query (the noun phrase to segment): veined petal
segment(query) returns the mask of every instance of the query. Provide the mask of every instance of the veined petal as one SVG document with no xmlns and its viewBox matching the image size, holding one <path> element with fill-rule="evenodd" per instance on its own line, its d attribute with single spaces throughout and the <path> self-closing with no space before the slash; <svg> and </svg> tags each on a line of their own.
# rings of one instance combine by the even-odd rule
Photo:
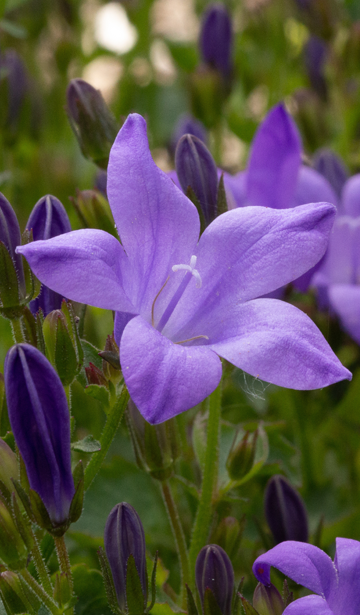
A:
<svg viewBox="0 0 360 615">
<path fill-rule="evenodd" d="M 331 284 L 328 288 L 328 295 L 330 303 L 335 312 L 339 317 L 344 328 L 354 340 L 360 343 L 360 286 L 348 284 Z"/>
<path fill-rule="evenodd" d="M 144 119 L 136 114 L 131 114 L 128 118 L 119 133 L 111 150 L 109 159 L 107 193 L 121 241 L 131 264 L 131 276 L 127 277 L 126 287 L 128 295 L 139 313 L 149 315 L 154 298 L 170 273 L 172 265 L 189 262 L 198 239 L 200 226 L 197 210 L 190 200 L 177 188 L 172 180 L 155 165 L 150 153 L 146 133 L 146 124 Z"/>
<path fill-rule="evenodd" d="M 346 181 L 342 191 L 342 202 L 344 213 L 350 216 L 355 217 L 360 216 L 360 174 L 357 174 L 352 177 Z"/>
<path fill-rule="evenodd" d="M 320 388 L 344 379 L 351 379 L 351 374 L 340 362 L 312 320 L 300 310 L 290 304 L 273 299 L 259 299 L 235 306 L 225 315 L 219 311 L 212 313 L 207 322 L 198 323 L 200 333 L 209 337 L 208 346 L 221 356 L 246 372 L 267 382 L 289 388 L 304 390 Z"/>
<path fill-rule="evenodd" d="M 213 351 L 205 347 L 192 347 L 175 344 L 158 332 L 141 317 L 136 317 L 131 320 L 124 329 L 120 345 L 120 359 L 125 381 L 132 399 L 145 419 L 152 424 L 160 423 L 182 412 L 191 408 L 203 400 L 216 388 L 221 378 L 222 368 L 220 359 Z"/>
<path fill-rule="evenodd" d="M 247 199 L 249 204 L 280 209 L 291 207 L 293 203 L 293 198 L 300 164 L 301 148 L 301 142 L 298 130 L 295 123 L 282 104 L 278 104 L 270 111 L 256 133 L 253 143 L 247 174 Z"/>
<path fill-rule="evenodd" d="M 285 541 L 276 546 L 256 559 L 253 565 L 253 572 L 256 578 L 265 585 L 269 585 L 270 581 L 270 570 L 271 566 L 275 567 L 285 575 L 289 577 L 297 583 L 320 595 L 327 598 L 337 585 L 337 574 L 331 558 L 327 555 L 319 548 L 309 544 L 295 541 Z"/>
<path fill-rule="evenodd" d="M 334 613 L 343 613 L 347 615 L 357 615 L 359 611 L 360 597 L 360 580 L 359 576 L 360 560 L 360 541 L 342 538 L 336 538 L 336 554 L 334 563 L 338 573 L 338 587 L 328 600 L 330 606 Z"/>
<path fill-rule="evenodd" d="M 301 166 L 298 174 L 295 192 L 293 205 L 297 206 L 309 203 L 324 202 L 328 202 L 338 207 L 338 199 L 335 192 L 329 182 L 318 172 L 316 170 L 306 166 Z"/>
<path fill-rule="evenodd" d="M 283 615 L 335 615 L 328 605 L 326 601 L 321 597 L 316 595 L 311 595 L 299 599 L 289 605 L 284 611 Z"/>
<path fill-rule="evenodd" d="M 113 310 L 134 311 L 133 307 L 126 295 L 123 288 L 123 277 L 121 266 L 125 264 L 128 266 L 127 259 L 121 244 L 112 236 L 104 231 L 91 229 L 84 229 L 63 234 L 51 239 L 35 241 L 17 248 L 17 252 L 25 256 L 35 274 L 41 282 L 61 295 L 75 301 L 92 305 L 101 308 Z"/>
</svg>

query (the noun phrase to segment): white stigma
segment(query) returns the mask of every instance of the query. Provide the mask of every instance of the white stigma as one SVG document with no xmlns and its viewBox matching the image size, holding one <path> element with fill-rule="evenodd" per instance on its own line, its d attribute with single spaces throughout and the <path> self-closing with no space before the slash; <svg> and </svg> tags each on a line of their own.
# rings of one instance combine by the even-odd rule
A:
<svg viewBox="0 0 360 615">
<path fill-rule="evenodd" d="M 199 273 L 196 268 L 195 270 L 197 260 L 197 256 L 193 255 L 192 255 L 190 260 L 190 264 L 189 265 L 181 264 L 172 266 L 172 271 L 175 272 L 181 270 L 185 270 L 189 272 L 195 277 L 196 281 L 196 286 L 201 289 L 202 283 L 201 277 Z"/>
</svg>

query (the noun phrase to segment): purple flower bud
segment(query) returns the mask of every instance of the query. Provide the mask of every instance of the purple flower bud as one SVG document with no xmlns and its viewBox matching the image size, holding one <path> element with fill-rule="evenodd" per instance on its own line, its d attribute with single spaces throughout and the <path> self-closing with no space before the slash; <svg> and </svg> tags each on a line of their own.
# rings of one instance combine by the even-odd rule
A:
<svg viewBox="0 0 360 615">
<path fill-rule="evenodd" d="M 304 48 L 305 60 L 305 65 L 309 80 L 312 87 L 319 97 L 325 100 L 327 99 L 327 85 L 324 73 L 324 68 L 327 58 L 327 47 L 325 42 L 317 36 L 311 36 L 310 37 Z"/>
<path fill-rule="evenodd" d="M 233 39 L 231 18 L 225 6 L 221 3 L 213 3 L 207 9 L 203 17 L 199 42 L 200 50 L 203 60 L 206 64 L 220 72 L 225 78 L 229 77 L 232 69 L 232 55 Z"/>
<path fill-rule="evenodd" d="M 206 130 L 203 124 L 198 120 L 194 118 L 188 114 L 183 114 L 178 120 L 175 126 L 172 137 L 170 146 L 172 153 L 175 152 L 176 147 L 178 143 L 182 136 L 189 134 L 196 137 L 206 144 L 207 142 L 207 135 Z"/>
<path fill-rule="evenodd" d="M 230 615 L 233 594 L 234 578 L 233 568 L 230 560 L 227 554 L 220 546 L 212 544 L 204 547 L 200 551 L 196 561 L 195 572 L 196 583 L 202 604 L 204 604 L 205 593 L 207 589 L 211 590 L 223 615 Z"/>
<path fill-rule="evenodd" d="M 70 437 L 70 426 L 69 411 L 65 393 L 57 374 L 49 362 L 39 350 L 27 344 L 19 344 L 12 347 L 7 354 L 5 361 L 4 374 L 9 417 L 15 440 L 24 461 L 31 489 L 35 490 L 41 498 L 54 525 L 60 525 L 67 520 L 74 491 L 74 484 L 71 472 Z"/>
<path fill-rule="evenodd" d="M 186 193 L 190 185 L 199 202 L 205 218 L 206 224 L 210 224 L 216 216 L 216 207 L 218 182 L 216 165 L 209 151 L 205 145 L 201 140 L 194 136 L 187 134 L 182 137 L 177 146 L 175 154 L 175 163 L 177 175 L 182 189 Z"/>
<path fill-rule="evenodd" d="M 308 542 L 308 522 L 306 509 L 303 501 L 298 493 L 286 479 L 280 475 L 274 475 L 268 482 L 265 493 L 264 501 L 265 515 L 266 519 L 274 538 L 275 544 L 278 544 L 284 541 L 291 540 L 303 542 Z"/>
<path fill-rule="evenodd" d="M 71 231 L 70 221 L 63 205 L 57 198 L 51 195 L 46 195 L 39 200 L 34 207 L 31 213 L 26 226 L 28 230 L 33 232 L 33 238 L 35 241 L 49 239 L 64 233 Z M 39 296 L 34 300 L 30 302 L 30 309 L 35 314 L 41 308 L 45 315 L 56 309 L 60 309 L 63 298 L 62 296 L 43 285 Z"/>
<path fill-rule="evenodd" d="M 22 281 L 23 277 L 23 270 L 21 256 L 15 253 L 15 248 L 21 244 L 21 237 L 19 225 L 15 212 L 9 202 L 1 192 L 0 195 L 0 240 L 6 247 L 15 265 L 18 276 Z"/>
<path fill-rule="evenodd" d="M 136 568 L 140 579 L 145 605 L 147 600 L 147 579 L 145 549 L 145 537 L 143 527 L 140 519 L 136 511 L 130 504 L 123 502 L 115 506 L 110 513 L 106 523 L 104 534 L 104 542 L 106 554 L 111 570 L 119 606 L 122 611 L 126 611 L 126 580 L 128 560 L 130 555 L 134 557 Z"/>
<path fill-rule="evenodd" d="M 314 168 L 324 176 L 329 182 L 340 199 L 342 190 L 342 189 L 349 176 L 348 170 L 340 157 L 328 148 L 324 148 L 317 151 L 314 158 L 313 163 Z"/>
<path fill-rule="evenodd" d="M 266 586 L 259 582 L 255 589 L 253 597 L 253 606 L 260 615 L 281 615 L 285 609 L 285 605 L 280 593 L 273 584 Z"/>
<path fill-rule="evenodd" d="M 107 172 L 104 170 L 99 170 L 96 175 L 95 181 L 95 185 L 94 187 L 99 191 L 107 198 Z"/>
<path fill-rule="evenodd" d="M 28 88 L 28 81 L 25 67 L 22 60 L 15 50 L 11 49 L 7 49 L 4 53 L 0 54 L 0 91 L 2 98 L 4 95 L 3 91 L 5 86 L 7 90 L 7 94 L 4 99 L 7 99 L 7 110 L 6 121 L 7 125 L 16 125 L 24 100 L 26 92 Z"/>
</svg>

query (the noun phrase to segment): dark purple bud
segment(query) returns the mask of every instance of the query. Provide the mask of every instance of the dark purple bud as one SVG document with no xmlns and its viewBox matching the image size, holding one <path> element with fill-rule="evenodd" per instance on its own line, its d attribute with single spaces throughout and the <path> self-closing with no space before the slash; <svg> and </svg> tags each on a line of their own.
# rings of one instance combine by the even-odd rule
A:
<svg viewBox="0 0 360 615">
<path fill-rule="evenodd" d="M 207 142 L 207 135 L 206 130 L 203 124 L 198 120 L 197 120 L 190 115 L 184 113 L 178 120 L 175 126 L 171 141 L 171 149 L 174 153 L 178 142 L 183 135 L 189 134 L 196 137 L 206 144 Z"/>
<path fill-rule="evenodd" d="M 66 395 L 56 371 L 41 352 L 29 344 L 19 344 L 12 347 L 7 354 L 4 368 L 5 384 L 10 424 L 18 447 L 25 464 L 30 486 L 41 498 L 54 525 L 62 525 L 67 519 L 75 489 L 71 469 L 70 438 L 70 421 Z"/>
<path fill-rule="evenodd" d="M 22 60 L 15 50 L 11 49 L 7 49 L 4 53 L 0 54 L 0 93 L 3 98 L 4 94 L 4 88 L 6 89 L 5 100 L 7 99 L 7 107 L 6 124 L 13 125 L 17 123 L 25 97 L 26 92 L 28 88 L 28 80 L 25 67 Z"/>
<path fill-rule="evenodd" d="M 230 560 L 227 554 L 220 546 L 212 544 L 204 547 L 200 551 L 196 561 L 195 572 L 196 583 L 202 605 L 204 604 L 204 598 L 206 589 L 210 589 L 221 611 L 222 615 L 230 615 L 233 594 L 234 578 L 233 568 Z"/>
<path fill-rule="evenodd" d="M 19 225 L 15 212 L 9 202 L 1 192 L 0 194 L 0 240 L 6 247 L 15 265 L 18 275 L 23 276 L 23 271 L 21 257 L 22 256 L 15 253 L 15 248 L 21 244 L 21 237 Z"/>
<path fill-rule="evenodd" d="M 67 232 L 71 231 L 71 227 L 69 219 L 65 209 L 61 202 L 55 197 L 51 195 L 46 195 L 39 200 L 34 207 L 27 222 L 26 228 L 30 231 L 32 230 L 34 240 L 46 240 Z M 40 307 L 43 311 L 45 316 L 55 309 L 60 309 L 63 297 L 42 284 L 40 295 L 36 299 L 30 302 L 30 310 L 35 314 Z"/>
<path fill-rule="evenodd" d="M 145 549 L 145 537 L 143 527 L 140 519 L 136 511 L 130 504 L 124 502 L 115 506 L 110 513 L 106 523 L 104 534 L 104 542 L 106 554 L 111 570 L 119 606 L 122 611 L 126 611 L 126 582 L 127 568 L 129 557 L 132 555 L 135 561 L 135 565 L 140 579 L 145 605 L 147 600 L 147 579 Z"/>
<path fill-rule="evenodd" d="M 304 48 L 305 66 L 311 86 L 321 99 L 327 100 L 327 89 L 328 91 L 324 70 L 327 57 L 327 45 L 323 40 L 316 36 L 312 36 L 311 35 Z"/>
<path fill-rule="evenodd" d="M 232 58 L 233 38 L 231 18 L 225 6 L 221 3 L 214 3 L 209 6 L 205 12 L 203 17 L 199 41 L 201 55 L 204 63 L 220 72 L 224 78 L 229 77 L 232 69 Z"/>
<path fill-rule="evenodd" d="M 105 198 L 107 198 L 107 172 L 104 170 L 99 170 L 96 175 L 95 182 L 95 188 L 102 193 Z"/>
<path fill-rule="evenodd" d="M 341 198 L 342 189 L 349 176 L 348 170 L 340 157 L 328 148 L 324 148 L 317 151 L 314 157 L 313 164 L 314 168 L 324 176 L 330 183 L 338 197 Z"/>
<path fill-rule="evenodd" d="M 216 210 L 218 183 L 216 164 L 205 144 L 200 139 L 188 134 L 182 137 L 178 143 L 175 154 L 175 164 L 176 170 L 180 184 L 186 194 L 190 186 L 199 202 L 207 225 L 211 223 L 216 216 Z"/>
<path fill-rule="evenodd" d="M 264 504 L 265 516 L 276 544 L 289 540 L 304 542 L 308 542 L 308 522 L 306 509 L 303 500 L 291 484 L 282 475 L 275 475 L 268 481 L 264 498 Z"/>
<path fill-rule="evenodd" d="M 280 593 L 273 584 L 266 586 L 261 583 L 259 583 L 255 589 L 253 597 L 253 606 L 260 615 L 281 615 L 285 609 L 285 605 Z"/>
</svg>

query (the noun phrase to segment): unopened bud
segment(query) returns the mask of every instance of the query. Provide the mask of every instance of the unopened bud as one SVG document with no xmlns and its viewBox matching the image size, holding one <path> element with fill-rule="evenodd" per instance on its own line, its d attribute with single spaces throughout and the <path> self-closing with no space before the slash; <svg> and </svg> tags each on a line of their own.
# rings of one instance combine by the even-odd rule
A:
<svg viewBox="0 0 360 615">
<path fill-rule="evenodd" d="M 95 189 L 99 191 L 106 199 L 107 197 L 107 171 L 100 169 L 99 169 L 96 175 L 95 182 Z"/>
<path fill-rule="evenodd" d="M 240 524 L 238 520 L 233 517 L 225 517 L 217 527 L 213 535 L 212 540 L 215 544 L 221 546 L 231 559 L 234 560 L 238 553 L 240 546 L 245 523 L 245 517 L 242 518 Z"/>
<path fill-rule="evenodd" d="M 238 435 L 236 435 L 227 459 L 226 465 L 229 475 L 232 480 L 239 480 L 245 476 L 251 469 L 254 463 L 258 434 L 257 429 L 252 436 L 250 432 L 246 432 L 244 436 L 239 440 Z"/>
<path fill-rule="evenodd" d="M 2 309 L 2 315 L 10 317 L 17 317 L 22 314 L 20 306 L 24 299 L 26 293 L 22 257 L 15 252 L 16 247 L 21 244 L 21 238 L 19 224 L 15 212 L 4 195 L 0 193 L 0 305 Z"/>
<path fill-rule="evenodd" d="M 285 609 L 284 603 L 280 593 L 273 584 L 266 586 L 259 582 L 253 594 L 253 605 L 260 615 L 281 615 Z"/>
<path fill-rule="evenodd" d="M 298 493 L 286 479 L 280 475 L 275 475 L 268 481 L 264 498 L 264 504 L 265 516 L 276 544 L 289 540 L 304 542 L 308 542 L 308 522 L 306 509 L 303 501 Z"/>
<path fill-rule="evenodd" d="M 230 615 L 233 594 L 234 578 L 234 574 L 231 562 L 227 554 L 220 546 L 212 544 L 204 547 L 200 551 L 196 561 L 195 572 L 196 583 L 202 605 L 204 606 L 204 602 L 206 590 L 211 591 L 222 614 L 223 615 Z"/>
<path fill-rule="evenodd" d="M 0 56 L 0 94 L 1 116 L 3 119 L 3 130 L 10 139 L 15 138 L 19 120 L 23 108 L 26 94 L 28 87 L 28 79 L 25 67 L 21 58 L 14 49 L 6 49 Z"/>
<path fill-rule="evenodd" d="M 175 126 L 172 137 L 171 142 L 171 150 L 173 154 L 179 141 L 184 135 L 189 134 L 196 137 L 206 144 L 207 142 L 207 135 L 206 130 L 203 124 L 198 120 L 194 118 L 188 114 L 183 114 L 178 120 Z"/>
<path fill-rule="evenodd" d="M 75 316 L 71 303 L 62 300 L 61 310 L 53 310 L 45 319 L 43 325 L 43 331 L 46 348 L 50 362 L 56 370 L 61 380 L 63 386 L 69 386 L 79 372 L 81 368 L 83 360 L 83 352 L 79 338 Z"/>
<path fill-rule="evenodd" d="M 210 67 L 216 69 L 224 78 L 228 78 L 232 70 L 232 55 L 233 39 L 231 18 L 225 6 L 221 3 L 214 3 L 209 6 L 203 16 L 199 42 L 200 50 L 203 61 Z"/>
<path fill-rule="evenodd" d="M 0 573 L 0 594 L 7 613 L 13 615 L 28 612 L 29 608 L 28 602 L 26 598 L 20 578 L 16 573 L 8 571 Z"/>
<path fill-rule="evenodd" d="M 343 187 L 349 176 L 349 172 L 341 158 L 336 153 L 331 150 L 326 148 L 322 148 L 316 152 L 313 162 L 313 167 L 328 180 L 338 197 L 339 197 L 340 199 Z"/>
<path fill-rule="evenodd" d="M 113 383 L 117 383 L 121 379 L 120 363 L 119 354 L 119 350 L 118 346 L 115 341 L 114 334 L 107 336 L 105 347 L 104 351 L 99 353 L 103 360 L 102 366 L 104 375 L 107 380 L 111 380 Z"/>
<path fill-rule="evenodd" d="M 106 104 L 99 90 L 97 90 L 84 80 L 80 79 L 75 79 L 70 82 L 67 91 L 67 111 L 70 123 L 84 156 L 92 160 L 100 167 L 106 169 L 107 167 L 109 153 L 118 131 L 116 121 Z"/>
<path fill-rule="evenodd" d="M 98 190 L 85 190 L 83 191 L 77 191 L 76 197 L 71 199 L 73 204 L 82 223 L 88 228 L 93 228 L 103 230 L 117 237 L 114 220 L 110 208 L 109 204 L 105 196 Z"/>
<path fill-rule="evenodd" d="M 0 479 L 10 493 L 13 491 L 13 484 L 11 479 L 17 479 L 19 471 L 17 459 L 15 453 L 11 449 L 6 442 L 0 438 Z M 0 493 L 1 491 L 1 485 L 0 487 Z"/>
<path fill-rule="evenodd" d="M 305 66 L 311 86 L 321 99 L 326 100 L 328 90 L 324 71 L 328 53 L 327 46 L 323 40 L 315 36 L 311 36 L 307 42 L 304 49 L 305 61 Z"/>
<path fill-rule="evenodd" d="M 23 541 L 15 525 L 10 512 L 2 501 L 0 499 L 0 559 L 10 568 L 16 570 L 23 568 L 26 564 L 27 552 Z"/>
<path fill-rule="evenodd" d="M 90 385 L 94 384 L 95 385 L 108 387 L 108 382 L 102 370 L 101 370 L 91 362 L 88 364 L 90 365 L 85 367 L 85 371 L 88 383 Z"/>
</svg>

